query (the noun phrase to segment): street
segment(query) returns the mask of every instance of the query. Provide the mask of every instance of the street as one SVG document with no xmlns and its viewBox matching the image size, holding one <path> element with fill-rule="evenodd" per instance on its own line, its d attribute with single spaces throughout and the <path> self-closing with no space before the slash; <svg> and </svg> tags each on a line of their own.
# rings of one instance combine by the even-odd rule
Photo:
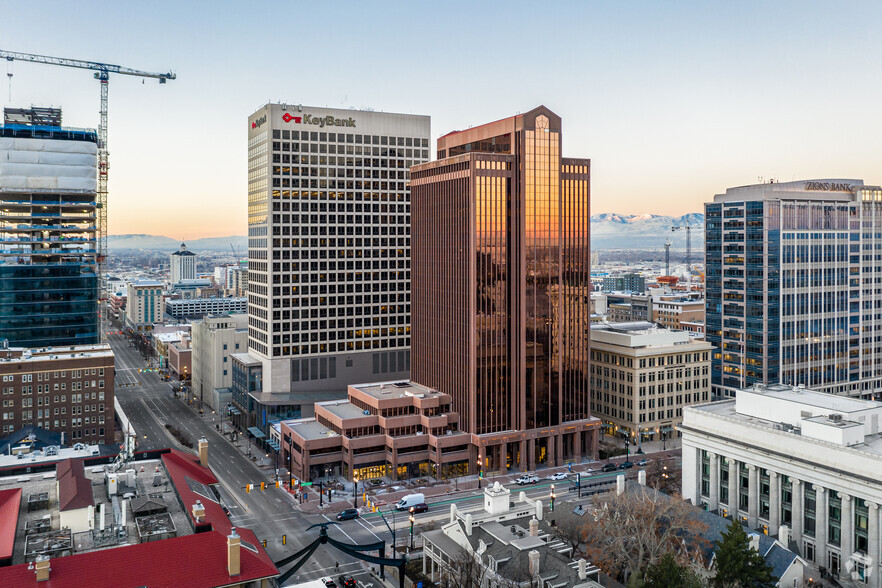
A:
<svg viewBox="0 0 882 588">
<path fill-rule="evenodd" d="M 336 513 L 345 506 L 339 499 L 318 514 L 307 514 L 290 493 L 268 483 L 265 491 L 259 491 L 260 483 L 274 481 L 274 469 L 258 467 L 245 453 L 248 441 L 240 436 L 236 447 L 222 432 L 222 416 L 211 413 L 200 415 L 197 407 L 187 405 L 185 399 L 175 397 L 169 383 L 162 380 L 158 372 L 138 372 L 147 366 L 138 350 L 130 345 L 126 335 L 112 334 L 107 337 L 116 355 L 116 396 L 135 430 L 138 450 L 162 449 L 168 447 L 183 449 L 164 426 L 168 424 L 180 430 L 194 445 L 202 435 L 209 441 L 209 464 L 219 481 L 222 500 L 229 509 L 232 524 L 252 529 L 260 539 L 267 539 L 267 553 L 276 561 L 301 549 L 318 535 L 318 529 L 307 530 L 311 525 L 335 520 Z M 351 575 L 363 586 L 376 581 L 364 569 L 362 562 L 326 545 L 319 548 L 291 580 L 306 581 L 328 576 Z M 415 516 L 414 535 L 431 525 L 439 525 L 449 520 L 450 503 L 467 512 L 482 510 L 482 492 L 474 487 L 470 490 L 428 497 L 429 511 Z M 363 510 L 359 518 L 329 526 L 328 535 L 346 543 L 362 544 L 385 540 L 391 551 L 392 537 L 380 514 Z M 530 497 L 548 502 L 553 483 L 559 500 L 586 504 L 591 498 L 577 499 L 566 479 L 556 483 L 543 478 L 538 484 L 520 486 L 512 483 L 517 474 L 484 479 L 484 486 L 498 480 L 511 489 L 514 496 L 522 490 Z M 385 513 L 388 524 L 395 528 L 399 547 L 410 542 L 409 512 Z M 614 480 L 618 472 L 585 474 L 585 465 L 579 465 L 582 485 Z M 652 454 L 653 459 L 674 460 L 678 451 Z M 318 496 L 311 491 L 308 511 L 317 511 Z M 638 467 L 625 471 L 629 479 L 636 478 Z M 254 484 L 256 489 L 246 494 L 246 484 Z M 282 535 L 287 537 L 287 545 L 282 545 Z M 592 466 L 597 469 L 603 464 L 595 462 Z M 543 470 L 540 475 L 548 475 L 551 470 Z"/>
</svg>

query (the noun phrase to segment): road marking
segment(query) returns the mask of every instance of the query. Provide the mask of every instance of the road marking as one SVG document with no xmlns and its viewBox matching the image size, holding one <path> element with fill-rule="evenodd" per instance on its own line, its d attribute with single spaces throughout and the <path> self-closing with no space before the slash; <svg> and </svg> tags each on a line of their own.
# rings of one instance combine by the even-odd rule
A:
<svg viewBox="0 0 882 588">
<path fill-rule="evenodd" d="M 379 536 L 360 519 L 362 518 L 359 518 L 355 521 L 378 539 L 378 540 L 382 541 L 383 539 Z"/>
<path fill-rule="evenodd" d="M 349 539 L 352 544 L 357 544 L 357 542 L 347 533 L 343 529 L 339 524 L 334 526 L 341 532 Z M 322 517 L 326 519 L 329 522 L 335 522 L 328 518 L 326 514 L 325 516 L 323 513 Z"/>
</svg>

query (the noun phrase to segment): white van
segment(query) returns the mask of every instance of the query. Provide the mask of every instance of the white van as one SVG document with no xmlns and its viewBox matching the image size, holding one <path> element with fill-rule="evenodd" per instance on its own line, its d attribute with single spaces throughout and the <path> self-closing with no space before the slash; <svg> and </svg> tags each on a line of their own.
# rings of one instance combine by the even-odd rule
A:
<svg viewBox="0 0 882 588">
<path fill-rule="evenodd" d="M 409 510 L 410 508 L 419 504 L 425 503 L 425 494 L 420 493 L 403 496 L 394 507 L 399 511 L 404 510 Z"/>
</svg>

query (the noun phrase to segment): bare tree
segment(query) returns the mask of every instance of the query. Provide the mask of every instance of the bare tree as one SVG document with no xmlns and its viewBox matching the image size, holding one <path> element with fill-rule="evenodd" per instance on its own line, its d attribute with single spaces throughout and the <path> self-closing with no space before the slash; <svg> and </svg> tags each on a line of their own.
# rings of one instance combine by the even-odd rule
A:
<svg viewBox="0 0 882 588">
<path fill-rule="evenodd" d="M 626 582 L 631 574 L 644 572 L 648 565 L 657 563 L 665 553 L 671 552 L 679 563 L 691 563 L 700 559 L 700 548 L 708 544 L 702 535 L 708 527 L 691 514 L 689 505 L 682 501 L 679 496 L 667 496 L 643 487 L 639 487 L 618 495 L 612 493 L 596 498 L 594 513 L 588 513 L 583 531 L 588 558 L 611 576 Z"/>
<path fill-rule="evenodd" d="M 459 548 L 461 549 L 450 557 L 452 558 L 442 565 L 442 585 L 446 588 L 480 588 L 487 573 L 487 568 L 476 558 L 475 554 L 464 548 Z"/>
<path fill-rule="evenodd" d="M 647 484 L 655 489 L 670 495 L 679 494 L 681 487 L 681 469 L 674 467 L 672 461 L 655 460 L 646 468 L 647 474 Z"/>
<path fill-rule="evenodd" d="M 583 542 L 583 529 L 584 525 L 581 518 L 578 519 L 573 516 L 567 516 L 556 519 L 555 525 L 551 527 L 551 534 L 557 539 L 563 542 L 573 549 L 573 558 L 582 553 L 581 546 Z"/>
</svg>

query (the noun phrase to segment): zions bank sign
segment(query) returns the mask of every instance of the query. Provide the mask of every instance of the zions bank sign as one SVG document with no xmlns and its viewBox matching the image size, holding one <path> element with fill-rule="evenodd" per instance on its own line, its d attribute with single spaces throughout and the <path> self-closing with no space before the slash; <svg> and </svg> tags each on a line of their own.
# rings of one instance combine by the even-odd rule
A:
<svg viewBox="0 0 882 588">
<path fill-rule="evenodd" d="M 309 114 L 305 114 L 302 116 L 294 116 L 287 112 L 282 116 L 282 120 L 287 123 L 293 122 L 297 124 L 302 124 L 315 125 L 321 128 L 328 127 L 356 127 L 356 122 L 354 118 L 336 118 L 332 116 L 323 116 L 321 117 Z"/>
</svg>

